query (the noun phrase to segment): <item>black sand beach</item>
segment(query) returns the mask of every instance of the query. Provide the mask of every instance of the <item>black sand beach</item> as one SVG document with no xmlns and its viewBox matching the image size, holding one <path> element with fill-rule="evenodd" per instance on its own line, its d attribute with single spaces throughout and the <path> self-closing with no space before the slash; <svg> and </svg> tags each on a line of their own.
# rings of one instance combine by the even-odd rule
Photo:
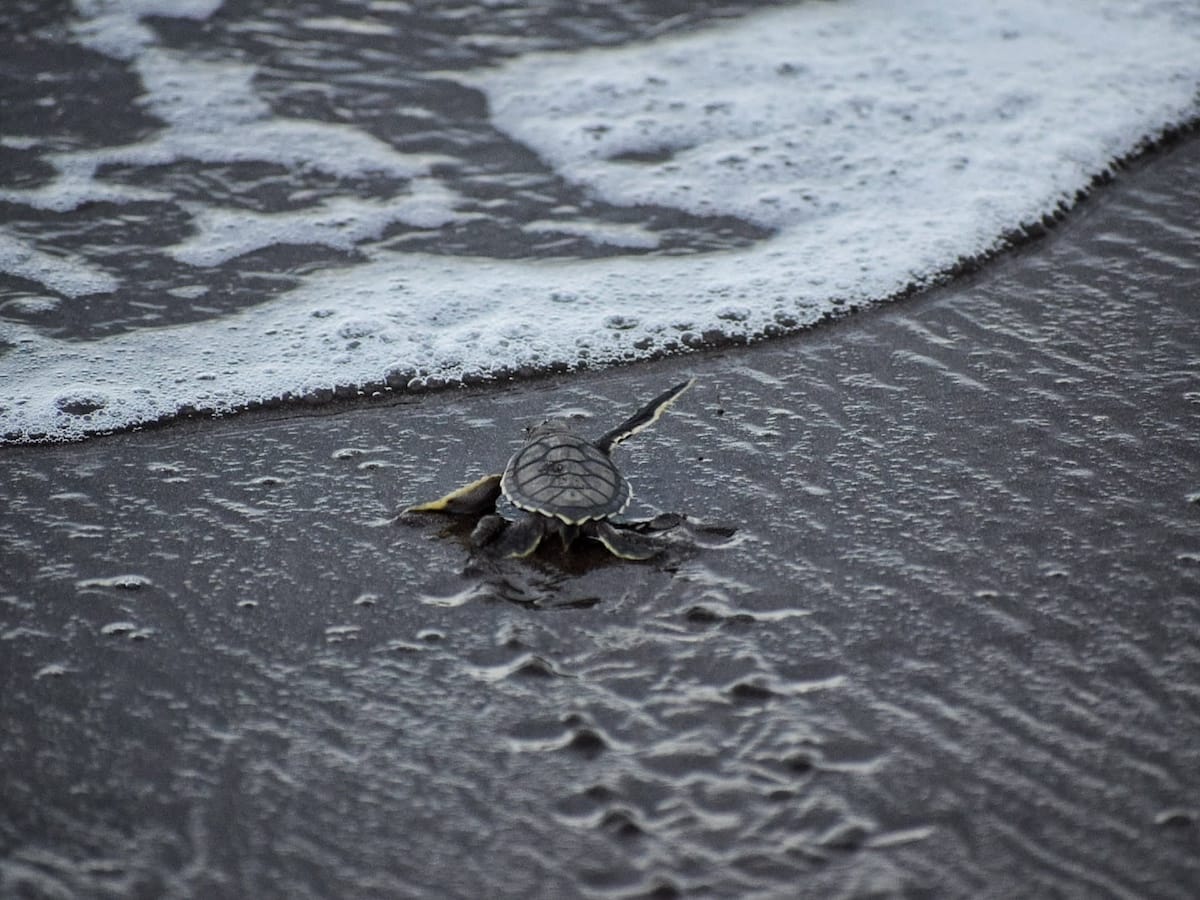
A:
<svg viewBox="0 0 1200 900">
<path fill-rule="evenodd" d="M 385 402 L 191 422 L 64 447 L 4 449 L 0 535 L 0 895 L 7 897 L 1195 897 L 1200 885 L 1200 142 L 1194 135 L 1140 162 L 1073 212 L 1054 233 L 948 286 L 778 342 L 616 369 Z M 392 518 L 398 508 L 499 468 L 527 425 L 551 412 L 585 414 L 597 435 L 663 388 L 695 374 L 698 384 L 665 418 L 617 452 L 636 493 L 631 515 L 677 510 L 693 518 L 660 561 L 626 564 L 598 551 L 501 564 L 471 558 L 464 531 L 436 518 Z M 704 524 L 736 528 L 727 539 Z"/>
</svg>

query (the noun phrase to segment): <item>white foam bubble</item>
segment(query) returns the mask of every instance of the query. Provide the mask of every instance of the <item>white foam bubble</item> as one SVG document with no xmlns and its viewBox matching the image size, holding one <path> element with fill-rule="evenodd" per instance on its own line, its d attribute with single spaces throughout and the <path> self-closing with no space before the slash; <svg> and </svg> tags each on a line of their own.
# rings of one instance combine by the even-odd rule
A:
<svg viewBox="0 0 1200 900">
<path fill-rule="evenodd" d="M 301 26 L 310 29 L 323 32 L 343 32 L 359 35 L 386 36 L 394 34 L 395 30 L 391 25 L 366 18 L 350 18 L 333 16 L 305 18 L 300 22 Z"/>
<path fill-rule="evenodd" d="M 106 55 L 120 59 L 133 59 L 143 47 L 153 43 L 154 33 L 140 22 L 146 15 L 202 20 L 208 18 L 222 6 L 224 0 L 122 0 L 118 4 L 108 0 L 74 0 L 77 16 L 71 27 L 72 34 L 79 43 Z"/>
<path fill-rule="evenodd" d="M 1089 179 L 1148 132 L 1193 114 L 1200 60 L 1195 19 L 1178 29 L 1162 5 L 1065 0 L 972 4 L 951 12 L 942 1 L 915 0 L 900 7 L 886 0 L 861 0 L 781 9 L 705 31 L 613 50 L 531 54 L 469 80 L 487 93 L 496 125 L 537 152 L 561 174 L 614 204 L 661 204 L 701 215 L 726 214 L 785 231 L 798 251 L 816 250 L 836 268 L 894 268 L 897 261 L 872 261 L 873 250 L 899 248 L 915 268 L 928 269 L 987 248 L 1002 231 L 1037 218 L 1088 185 Z"/>
<path fill-rule="evenodd" d="M 460 198 L 441 184 L 427 179 L 417 179 L 411 185 L 408 193 L 392 200 L 377 201 L 348 197 L 333 198 L 319 205 L 285 213 L 261 213 L 212 207 L 197 207 L 192 210 L 195 234 L 168 251 L 179 261 L 198 266 L 212 266 L 248 252 L 276 244 L 318 244 L 349 251 L 359 243 L 379 237 L 390 224 L 400 222 L 420 228 L 436 228 L 458 218 L 453 208 Z"/>
<path fill-rule="evenodd" d="M 0 146 L 3 146 L 19 150 L 24 150 L 33 149 L 41 145 L 43 139 L 30 136 L 8 135 L 0 136 Z"/>
<path fill-rule="evenodd" d="M 695 327 L 755 289 L 743 276 L 739 257 L 620 259 L 599 264 L 567 262 L 519 263 L 386 253 L 376 263 L 318 273 L 284 302 L 271 303 L 216 321 L 120 335 L 89 343 L 86 351 L 24 329 L 0 361 L 0 391 L 16 401 L 0 413 L 0 433 L 17 432 L 67 439 L 171 415 L 182 405 L 219 412 L 278 397 L 347 384 L 382 383 L 390 374 L 403 373 L 418 383 L 487 376 L 498 368 L 544 367 L 557 362 L 599 364 L 619 362 L 699 339 Z M 739 327 L 761 329 L 770 323 L 775 307 L 747 307 Z M 786 301 L 798 319 L 812 321 L 826 306 Z M 681 317 L 678 302 L 663 302 L 686 294 L 697 299 L 696 315 Z"/>
<path fill-rule="evenodd" d="M 44 252 L 28 242 L 0 232 L 0 271 L 40 283 L 51 290 L 72 298 L 86 295 L 116 291 L 120 283 L 118 279 L 110 273 L 92 266 L 77 258 Z"/>
<path fill-rule="evenodd" d="M 636 224 L 617 224 L 576 219 L 570 220 L 555 220 L 537 220 L 526 223 L 523 227 L 527 232 L 550 234 L 559 234 L 585 238 L 593 243 L 627 248 L 652 249 L 659 245 L 659 239 L 656 234 Z"/>
<path fill-rule="evenodd" d="M 158 418 L 187 406 L 220 412 L 290 394 L 411 376 L 415 384 L 483 376 L 501 370 L 604 364 L 695 345 L 710 331 L 747 339 L 810 323 L 843 304 L 882 299 L 997 245 L 1001 234 L 1052 211 L 1147 135 L 1196 115 L 1200 65 L 1200 18 L 1183 3 L 1052 0 L 949 8 L 932 0 L 845 0 L 836 4 L 807 3 L 643 45 L 570 54 L 536 54 L 469 77 L 487 94 L 497 126 L 533 148 L 567 178 L 611 202 L 676 207 L 698 214 L 736 215 L 776 230 L 776 236 L 746 249 L 708 254 L 582 260 L 496 261 L 369 250 L 366 264 L 309 275 L 300 288 L 259 307 L 208 322 L 120 335 L 80 345 L 52 339 L 23 325 L 0 324 L 0 434 L 69 438 Z M 205 92 L 155 79 L 154 65 L 235 85 L 234 98 L 254 89 L 244 70 L 147 49 L 148 83 L 169 127 L 151 142 L 97 152 L 175 158 L 318 160 L 356 170 L 382 163 L 430 179 L 429 167 L 346 128 L 269 117 L 251 96 L 228 113 L 206 106 Z M 202 263 L 232 252 L 201 213 L 198 239 L 176 250 Z M 328 222 L 307 231 L 308 239 L 333 232 Z M 222 135 L 192 125 L 220 121 Z M 75 156 L 81 173 L 96 158 Z"/>
<path fill-rule="evenodd" d="M 163 193 L 124 185 L 96 176 L 103 165 L 157 166 L 185 160 L 213 163 L 263 162 L 290 167 L 305 167 L 345 178 L 377 173 L 408 179 L 426 174 L 442 156 L 400 153 L 382 140 L 346 125 L 273 116 L 268 105 L 253 89 L 256 66 L 232 61 L 215 62 L 156 48 L 146 48 L 133 62 L 146 90 L 143 102 L 167 126 L 143 142 L 46 155 L 45 159 L 58 171 L 55 179 L 36 188 L 0 190 L 0 200 L 66 213 L 87 202 L 127 203 L 142 200 L 166 199 Z"/>
</svg>

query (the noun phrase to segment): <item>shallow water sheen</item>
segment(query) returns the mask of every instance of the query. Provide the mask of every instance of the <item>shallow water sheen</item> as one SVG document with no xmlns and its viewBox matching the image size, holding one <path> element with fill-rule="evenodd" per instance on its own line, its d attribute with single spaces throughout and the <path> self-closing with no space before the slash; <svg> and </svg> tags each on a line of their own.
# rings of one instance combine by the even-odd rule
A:
<svg viewBox="0 0 1200 900">
<path fill-rule="evenodd" d="M 1200 143 L 1192 140 L 1123 177 L 1050 238 L 949 289 L 772 345 L 625 370 L 343 409 L 339 414 L 192 424 L 67 448 L 7 450 L 0 522 L 0 893 L 6 896 L 1001 897 L 1192 897 L 1199 880 L 1200 487 L 1195 467 L 1200 420 L 1196 316 Z M 527 422 L 567 412 L 596 435 L 688 372 L 699 382 L 658 424 L 617 451 L 635 489 L 634 516 L 675 509 L 693 517 L 661 561 L 638 566 L 596 554 L 499 564 L 469 557 L 464 529 L 436 519 L 391 519 L 395 510 L 500 467 Z"/>
</svg>

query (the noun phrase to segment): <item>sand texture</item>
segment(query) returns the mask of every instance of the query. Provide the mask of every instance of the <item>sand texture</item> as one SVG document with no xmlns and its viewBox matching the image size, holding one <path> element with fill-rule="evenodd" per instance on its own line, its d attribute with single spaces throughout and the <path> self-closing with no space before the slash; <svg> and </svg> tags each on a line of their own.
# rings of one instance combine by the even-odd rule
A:
<svg viewBox="0 0 1200 900">
<path fill-rule="evenodd" d="M 1046 237 L 949 286 L 788 339 L 622 368 L 372 403 L 199 421 L 69 446 L 4 450 L 0 530 L 0 895 L 27 897 L 719 897 L 1194 897 L 1200 876 L 1200 424 L 1200 140 L 1191 137 L 1122 174 Z M 698 383 L 663 419 L 616 451 L 635 493 L 629 515 L 687 514 L 656 562 L 624 563 L 595 548 L 500 563 L 470 551 L 464 526 L 394 512 L 501 468 L 528 424 L 563 413 L 597 436 L 665 387 L 694 375 Z"/>
</svg>

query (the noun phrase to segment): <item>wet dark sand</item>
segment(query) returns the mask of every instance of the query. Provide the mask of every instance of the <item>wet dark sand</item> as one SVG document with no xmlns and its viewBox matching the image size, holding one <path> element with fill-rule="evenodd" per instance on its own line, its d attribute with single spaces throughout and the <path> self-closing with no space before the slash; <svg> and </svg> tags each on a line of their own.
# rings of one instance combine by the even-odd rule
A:
<svg viewBox="0 0 1200 900">
<path fill-rule="evenodd" d="M 868 897 L 1182 897 L 1200 891 L 1200 196 L 1200 141 L 1194 136 L 1126 171 L 1048 237 L 946 288 L 779 342 L 609 371 L 304 414 L 254 414 L 53 448 L 5 449 L 0 538 L 0 896 L 409 897 Z M 594 552 L 499 565 L 471 558 L 462 532 L 437 519 L 390 520 L 394 510 L 500 467 L 526 424 L 550 412 L 587 413 L 597 435 L 662 388 L 694 374 L 699 383 L 662 421 L 618 452 L 635 490 L 635 516 L 668 509 L 737 529 L 733 537 L 679 530 L 661 561 L 630 565 Z"/>
</svg>

